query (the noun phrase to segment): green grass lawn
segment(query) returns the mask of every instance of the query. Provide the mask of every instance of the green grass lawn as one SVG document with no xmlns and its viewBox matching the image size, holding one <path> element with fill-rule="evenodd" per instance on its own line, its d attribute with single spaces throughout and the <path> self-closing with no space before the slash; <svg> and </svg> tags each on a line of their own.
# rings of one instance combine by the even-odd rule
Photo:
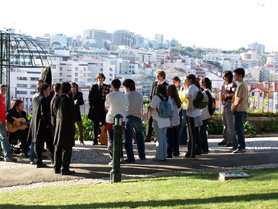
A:
<svg viewBox="0 0 278 209">
<path fill-rule="evenodd" d="M 31 189 L 5 193 L 0 193 L 0 208 L 15 208 L 19 209 L 40 208 L 61 208 L 65 209 L 86 208 L 230 208 L 278 208 L 278 169 L 262 169 L 260 170 L 248 170 L 244 171 L 251 175 L 253 178 L 246 179 L 225 181 L 225 182 L 218 181 L 218 173 L 204 173 L 170 177 L 150 178 L 135 180 L 126 180 L 121 183 L 74 186 L 48 187 L 37 189 Z"/>
</svg>

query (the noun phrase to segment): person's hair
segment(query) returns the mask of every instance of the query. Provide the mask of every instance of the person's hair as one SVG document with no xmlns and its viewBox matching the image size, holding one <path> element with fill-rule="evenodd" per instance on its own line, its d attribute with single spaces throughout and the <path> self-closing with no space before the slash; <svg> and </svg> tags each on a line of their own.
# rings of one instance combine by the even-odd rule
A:
<svg viewBox="0 0 278 209">
<path fill-rule="evenodd" d="M 172 80 L 177 81 L 180 83 L 181 83 L 181 81 L 179 77 L 177 76 L 176 76 L 172 78 Z"/>
<path fill-rule="evenodd" d="M 200 78 L 198 76 L 195 80 L 195 85 L 200 89 L 201 88 L 200 83 Z"/>
<path fill-rule="evenodd" d="M 155 72 L 157 76 L 158 75 L 160 75 L 164 80 L 166 77 L 166 73 L 162 70 L 160 69 Z"/>
<path fill-rule="evenodd" d="M 135 89 L 135 82 L 131 79 L 127 79 L 123 82 L 123 86 L 130 89 L 130 91 L 135 91 L 136 87 Z"/>
<path fill-rule="evenodd" d="M 70 92 L 71 88 L 71 86 L 69 82 L 63 82 L 61 86 L 62 93 L 68 94 Z"/>
<path fill-rule="evenodd" d="M 41 93 L 43 93 L 43 91 L 48 89 L 50 86 L 48 83 L 41 83 L 38 88 L 38 91 Z"/>
<path fill-rule="evenodd" d="M 111 83 L 111 84 L 115 89 L 119 89 L 121 85 L 121 81 L 118 79 L 114 79 Z"/>
<path fill-rule="evenodd" d="M 222 76 L 227 78 L 228 79 L 228 83 L 231 83 L 233 79 L 233 75 L 231 71 L 224 71 L 222 75 Z"/>
<path fill-rule="evenodd" d="M 70 82 L 72 83 L 70 84 L 76 88 L 76 93 L 78 90 L 78 84 L 74 82 Z"/>
<path fill-rule="evenodd" d="M 60 83 L 56 83 L 55 85 L 54 83 L 53 90 L 56 94 L 61 88 L 61 84 Z"/>
<path fill-rule="evenodd" d="M 193 74 L 189 74 L 186 78 L 189 80 L 191 80 L 194 85 L 196 81 L 196 76 Z"/>
<path fill-rule="evenodd" d="M 162 96 L 167 98 L 167 89 L 166 85 L 162 84 L 160 84 L 159 86 L 158 84 L 157 90 L 157 94 L 161 94 Z"/>
<path fill-rule="evenodd" d="M 242 68 L 238 68 L 233 71 L 233 72 L 237 74 L 237 75 L 241 75 L 243 79 L 245 76 L 245 70 Z"/>
<path fill-rule="evenodd" d="M 44 83 L 42 79 L 38 79 L 37 82 L 41 84 L 42 83 Z"/>
<path fill-rule="evenodd" d="M 168 95 L 169 96 L 173 98 L 175 103 L 176 103 L 177 107 L 180 108 L 181 106 L 181 101 L 179 97 L 177 89 L 175 85 L 169 85 L 167 89 Z"/>
<path fill-rule="evenodd" d="M 201 82 L 204 83 L 204 84 L 206 88 L 211 90 L 212 88 L 212 84 L 210 79 L 206 77 L 204 78 L 202 78 Z"/>
<path fill-rule="evenodd" d="M 105 75 L 102 73 L 97 73 L 95 79 L 96 77 L 96 80 L 100 77 L 104 78 L 104 81 L 106 79 Z"/>
<path fill-rule="evenodd" d="M 12 104 L 12 108 L 16 108 L 17 107 L 22 103 L 23 103 L 23 101 L 19 99 L 13 99 L 11 103 Z"/>
</svg>

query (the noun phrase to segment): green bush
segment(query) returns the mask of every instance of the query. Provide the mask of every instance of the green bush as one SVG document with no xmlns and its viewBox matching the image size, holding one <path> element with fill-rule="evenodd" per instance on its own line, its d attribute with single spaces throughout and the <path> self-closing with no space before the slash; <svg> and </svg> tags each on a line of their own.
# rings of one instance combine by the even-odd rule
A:
<svg viewBox="0 0 278 209">
<path fill-rule="evenodd" d="M 223 126 L 219 124 L 215 121 L 213 120 L 209 120 L 207 126 L 207 130 L 210 135 L 215 135 L 222 134 L 223 132 Z"/>
<path fill-rule="evenodd" d="M 81 118 L 82 118 L 83 132 L 84 141 L 91 140 L 95 139 L 94 138 L 93 123 L 93 121 L 89 119 L 88 119 L 87 115 L 82 115 Z M 75 135 L 75 139 L 78 140 L 79 138 L 79 131 L 77 123 L 75 123 L 75 131 L 76 129 Z"/>
<path fill-rule="evenodd" d="M 264 131 L 267 132 L 278 132 L 278 118 L 276 118 L 275 122 L 273 119 L 272 122 L 268 124 L 264 127 Z"/>
<path fill-rule="evenodd" d="M 252 122 L 246 121 L 244 124 L 244 133 L 248 135 L 249 136 L 256 136 L 258 133 L 259 132 L 256 126 L 251 123 Z"/>
</svg>

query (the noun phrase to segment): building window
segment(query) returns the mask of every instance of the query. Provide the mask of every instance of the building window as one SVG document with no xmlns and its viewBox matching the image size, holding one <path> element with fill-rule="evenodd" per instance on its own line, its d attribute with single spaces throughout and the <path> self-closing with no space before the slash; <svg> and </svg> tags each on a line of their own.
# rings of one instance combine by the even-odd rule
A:
<svg viewBox="0 0 278 209">
<path fill-rule="evenodd" d="M 30 88 L 37 88 L 37 85 L 35 84 L 30 84 Z"/>
<path fill-rule="evenodd" d="M 61 71 L 64 69 L 61 67 L 58 69 Z"/>
<path fill-rule="evenodd" d="M 75 76 L 78 77 L 78 73 L 75 73 Z"/>
<path fill-rule="evenodd" d="M 75 71 L 78 71 L 78 67 L 75 67 Z"/>
<path fill-rule="evenodd" d="M 30 77 L 31 82 L 32 81 L 36 81 L 40 79 L 37 77 Z"/>
<path fill-rule="evenodd" d="M 36 94 L 36 91 L 30 91 L 31 96 L 32 95 Z"/>
<path fill-rule="evenodd" d="M 17 80 L 27 80 L 27 77 L 17 77 Z"/>
<path fill-rule="evenodd" d="M 103 68 L 100 68 L 100 72 L 103 72 Z"/>
<path fill-rule="evenodd" d="M 17 87 L 22 88 L 26 88 L 27 86 L 27 84 L 17 84 Z"/>
<path fill-rule="evenodd" d="M 59 76 L 62 76 L 62 73 L 59 73 Z"/>
<path fill-rule="evenodd" d="M 52 68 L 55 69 L 56 69 L 56 65 L 53 65 Z"/>
<path fill-rule="evenodd" d="M 27 94 L 27 91 L 17 91 L 17 94 Z"/>
</svg>

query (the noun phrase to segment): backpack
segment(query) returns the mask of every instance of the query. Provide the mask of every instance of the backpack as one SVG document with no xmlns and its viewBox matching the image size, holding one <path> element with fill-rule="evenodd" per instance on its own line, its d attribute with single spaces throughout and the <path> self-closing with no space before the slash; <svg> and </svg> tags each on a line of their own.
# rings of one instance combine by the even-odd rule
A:
<svg viewBox="0 0 278 209">
<path fill-rule="evenodd" d="M 168 98 L 166 99 L 162 99 L 164 98 L 159 95 L 157 95 L 161 100 L 159 107 L 159 110 L 157 107 L 156 109 L 158 113 L 159 117 L 164 118 L 168 118 L 172 117 L 172 110 L 171 106 L 168 102 Z"/>
<path fill-rule="evenodd" d="M 214 114 L 215 110 L 215 97 L 214 99 L 209 91 L 205 91 L 209 99 L 208 106 L 208 110 L 210 115 L 212 116 Z"/>
<path fill-rule="evenodd" d="M 203 90 L 203 93 L 200 89 L 197 94 L 195 99 L 193 100 L 193 104 L 195 108 L 202 109 L 206 107 L 208 105 L 209 99 L 207 95 Z"/>
</svg>

